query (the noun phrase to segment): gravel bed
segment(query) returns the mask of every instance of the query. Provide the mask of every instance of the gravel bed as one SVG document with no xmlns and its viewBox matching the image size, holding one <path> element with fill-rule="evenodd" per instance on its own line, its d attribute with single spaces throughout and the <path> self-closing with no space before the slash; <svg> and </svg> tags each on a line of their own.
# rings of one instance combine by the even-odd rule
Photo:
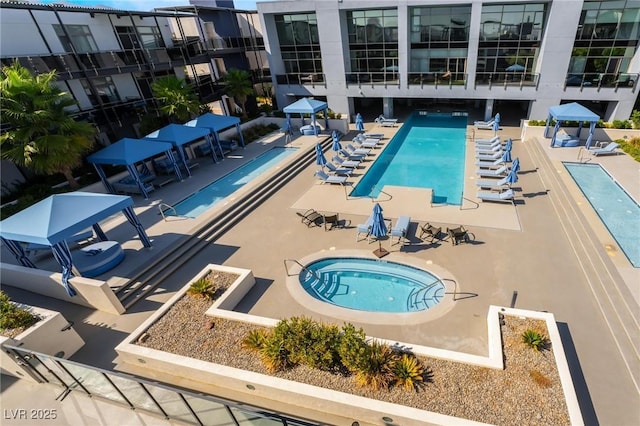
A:
<svg viewBox="0 0 640 426">
<path fill-rule="evenodd" d="M 570 423 L 561 385 L 555 364 L 553 349 L 537 352 L 521 343 L 521 334 L 528 329 L 538 330 L 547 335 L 545 322 L 505 316 L 502 331 L 505 370 L 496 370 L 436 359 L 420 357 L 428 372 L 426 385 L 417 391 L 407 391 L 398 388 L 379 391 L 358 387 L 352 378 L 300 366 L 273 375 L 282 378 L 352 394 L 481 422 L 502 425 L 569 425 Z M 255 325 L 204 316 L 205 311 L 213 304 L 211 300 L 185 295 L 158 321 L 147 330 L 144 342 L 137 342 L 142 346 L 268 375 L 257 355 L 241 348 L 243 338 Z M 530 371 L 539 372 L 542 378 L 535 382 Z"/>
</svg>

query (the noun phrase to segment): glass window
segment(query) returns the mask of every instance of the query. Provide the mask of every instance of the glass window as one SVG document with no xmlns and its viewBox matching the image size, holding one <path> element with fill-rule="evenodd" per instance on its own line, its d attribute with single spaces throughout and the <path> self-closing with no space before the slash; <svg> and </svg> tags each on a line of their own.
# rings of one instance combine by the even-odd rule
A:
<svg viewBox="0 0 640 426">
<path fill-rule="evenodd" d="M 317 26 L 317 19 L 314 13 L 309 14 L 275 15 L 275 22 L 284 65 L 286 73 L 322 73 L 322 69 L 320 52 L 319 37 Z"/>
<path fill-rule="evenodd" d="M 107 103 L 117 102 L 121 100 L 115 85 L 110 77 L 105 77 L 91 78 L 91 83 L 95 89 L 100 100 L 99 102 L 95 97 L 88 81 L 85 79 L 80 80 L 85 92 L 94 106 L 100 105 L 100 103 L 106 104 Z"/>
<path fill-rule="evenodd" d="M 139 34 L 144 48 L 152 48 L 165 47 L 164 42 L 158 28 L 151 26 L 145 26 L 137 28 Z"/>
<path fill-rule="evenodd" d="M 85 25 L 65 25 L 63 29 L 62 25 L 54 24 L 53 26 L 57 36 L 58 36 L 66 52 L 72 52 L 83 53 L 96 52 L 98 49 L 90 30 L 89 26 Z"/>
<path fill-rule="evenodd" d="M 351 72 L 372 73 L 380 73 L 384 74 L 389 71 L 397 74 L 398 40 L 398 22 L 397 9 L 378 9 L 376 10 L 355 10 L 347 12 L 347 28 L 349 40 L 349 51 Z M 390 75 L 389 78 L 398 78 Z"/>
</svg>

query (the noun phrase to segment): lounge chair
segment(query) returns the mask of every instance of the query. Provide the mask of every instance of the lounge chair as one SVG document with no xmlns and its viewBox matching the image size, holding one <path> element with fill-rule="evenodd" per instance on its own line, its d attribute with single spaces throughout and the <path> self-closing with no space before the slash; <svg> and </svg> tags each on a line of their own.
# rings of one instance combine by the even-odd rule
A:
<svg viewBox="0 0 640 426">
<path fill-rule="evenodd" d="M 439 236 L 443 228 L 439 227 L 436 227 L 428 223 L 425 224 L 420 226 L 420 233 L 419 238 L 423 240 L 427 240 L 432 243 L 436 240 L 440 241 Z"/>
<path fill-rule="evenodd" d="M 366 222 L 362 224 L 358 224 L 356 227 L 357 231 L 356 238 L 356 242 L 360 241 L 360 235 L 365 235 L 365 240 L 366 238 L 369 242 L 370 240 L 370 234 L 373 221 L 373 215 L 369 216 Z"/>
<path fill-rule="evenodd" d="M 603 148 L 590 149 L 588 150 L 591 154 L 595 156 L 602 155 L 610 155 L 614 154 L 616 155 L 619 153 L 615 150 L 619 147 L 619 144 L 615 142 L 610 142 L 608 145 Z"/>
<path fill-rule="evenodd" d="M 320 170 L 315 171 L 315 176 L 323 182 L 321 183 L 339 184 L 344 185 L 348 177 L 344 176 L 331 176 L 327 175 L 324 171 Z"/>
<path fill-rule="evenodd" d="M 356 148 L 351 144 L 347 144 L 346 143 L 345 148 L 349 153 L 359 155 L 368 155 L 371 153 L 371 149 L 363 148 Z"/>
<path fill-rule="evenodd" d="M 492 153 L 493 154 L 480 153 L 476 153 L 475 159 L 479 160 L 495 160 L 501 158 L 504 153 L 504 151 L 500 150 L 500 151 Z"/>
<path fill-rule="evenodd" d="M 507 180 L 507 176 L 506 176 L 501 179 L 496 181 L 497 180 L 479 180 L 475 182 L 478 187 L 492 189 L 503 189 L 506 187 L 510 187 L 510 183 Z"/>
<path fill-rule="evenodd" d="M 395 225 L 391 228 L 390 233 L 391 241 L 393 246 L 393 237 L 398 238 L 398 243 L 405 242 L 408 229 L 411 220 L 409 216 L 400 216 L 397 221 Z"/>
<path fill-rule="evenodd" d="M 396 119 L 392 119 L 386 118 L 382 115 L 378 116 L 374 121 L 379 125 L 383 127 L 395 127 L 395 124 L 396 126 L 398 120 Z"/>
<path fill-rule="evenodd" d="M 502 149 L 502 145 L 499 143 L 495 144 L 497 145 L 492 145 L 484 147 L 480 147 L 476 146 L 475 150 L 476 154 L 489 154 L 503 150 Z"/>
<path fill-rule="evenodd" d="M 499 168 L 494 170 L 486 169 L 478 169 L 476 170 L 476 174 L 480 177 L 499 177 L 501 178 L 505 176 L 509 171 L 507 166 L 505 165 L 504 165 Z"/>
<path fill-rule="evenodd" d="M 113 188 L 116 193 L 129 194 L 141 194 L 142 192 L 139 186 L 131 176 L 128 176 L 120 180 L 111 184 Z M 144 187 L 147 193 L 151 192 L 155 190 L 155 186 L 151 183 L 143 183 Z"/>
<path fill-rule="evenodd" d="M 359 154 L 354 154 L 347 152 L 344 148 L 337 152 L 342 155 L 349 160 L 352 160 L 361 161 L 364 159 L 365 155 Z"/>
<path fill-rule="evenodd" d="M 296 212 L 297 215 L 301 217 L 301 222 L 309 227 L 313 225 L 318 226 L 318 220 L 324 216 L 313 209 L 310 209 L 302 213 L 300 212 Z"/>
<path fill-rule="evenodd" d="M 475 236 L 467 230 L 466 230 L 463 225 L 455 228 L 447 228 L 447 233 L 450 238 L 452 245 L 457 245 L 463 242 L 467 243 L 474 240 Z"/>
<path fill-rule="evenodd" d="M 325 165 L 333 175 L 350 176 L 353 171 L 353 169 L 349 168 L 340 168 L 336 167 L 333 163 L 327 162 Z"/>
<path fill-rule="evenodd" d="M 351 160 L 347 160 L 337 155 L 333 157 L 332 156 L 332 161 L 340 166 L 345 167 L 352 168 L 356 168 L 360 165 L 360 161 Z"/>
<path fill-rule="evenodd" d="M 504 191 L 499 193 L 493 192 L 478 192 L 476 197 L 483 201 L 504 202 L 513 203 L 514 199 L 514 194 L 513 190 L 509 188 Z"/>
<path fill-rule="evenodd" d="M 386 136 L 382 133 L 362 133 L 363 136 L 367 138 L 383 139 Z"/>
<path fill-rule="evenodd" d="M 492 130 L 496 119 L 492 119 L 488 121 L 475 121 L 473 126 L 477 129 L 487 129 Z"/>
<path fill-rule="evenodd" d="M 501 166 L 506 164 L 506 163 L 502 158 L 498 158 L 498 159 L 491 161 L 492 160 L 486 161 L 476 161 L 474 164 L 480 168 L 493 169 L 501 167 Z"/>
<path fill-rule="evenodd" d="M 503 146 L 502 145 L 500 140 L 498 140 L 491 143 L 476 143 L 475 147 L 475 151 L 478 152 L 478 151 L 495 150 L 494 148 L 499 147 Z"/>
<path fill-rule="evenodd" d="M 496 141 L 500 141 L 500 137 L 498 136 L 494 136 L 493 138 L 487 139 L 486 138 L 476 139 L 474 141 L 476 145 L 476 146 L 481 145 L 490 145 L 496 142 Z"/>
<path fill-rule="evenodd" d="M 374 140 L 368 139 L 370 140 L 366 140 L 360 141 L 354 140 L 354 143 L 356 143 L 358 148 L 363 149 L 370 149 L 375 148 L 378 146 L 378 142 Z"/>
<path fill-rule="evenodd" d="M 373 142 L 379 143 L 381 141 L 382 137 L 383 136 L 368 136 L 363 133 L 361 133 L 357 135 L 352 139 L 354 142 L 360 142 L 364 141 Z"/>
</svg>

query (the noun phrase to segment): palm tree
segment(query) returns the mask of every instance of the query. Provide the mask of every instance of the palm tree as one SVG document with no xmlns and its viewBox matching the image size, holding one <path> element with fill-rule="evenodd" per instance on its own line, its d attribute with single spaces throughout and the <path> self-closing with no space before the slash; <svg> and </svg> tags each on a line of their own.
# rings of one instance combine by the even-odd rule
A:
<svg viewBox="0 0 640 426">
<path fill-rule="evenodd" d="M 151 86 L 152 92 L 158 103 L 160 111 L 167 116 L 173 122 L 177 121 L 183 123 L 189 120 L 194 115 L 198 113 L 200 106 L 197 97 L 186 83 L 185 79 L 180 79 L 174 76 L 167 76 L 154 81 Z"/>
<path fill-rule="evenodd" d="M 224 77 L 226 91 L 229 96 L 233 97 L 236 102 L 240 103 L 242 110 L 242 117 L 247 119 L 247 113 L 245 105 L 248 96 L 254 93 L 253 86 L 250 75 L 247 71 L 235 69 L 229 69 L 227 73 Z"/>
<path fill-rule="evenodd" d="M 0 71 L 0 120 L 10 127 L 0 135 L 1 158 L 30 169 L 37 173 L 50 175 L 60 173 L 64 175 L 72 189 L 77 189 L 79 185 L 74 178 L 71 170 L 81 164 L 83 156 L 92 146 L 94 141 L 95 129 L 91 124 L 74 120 L 66 109 L 77 104 L 76 101 L 67 93 L 54 84 L 58 74 L 54 71 L 34 76 L 25 68 L 16 62 L 10 66 L 3 66 Z"/>
</svg>

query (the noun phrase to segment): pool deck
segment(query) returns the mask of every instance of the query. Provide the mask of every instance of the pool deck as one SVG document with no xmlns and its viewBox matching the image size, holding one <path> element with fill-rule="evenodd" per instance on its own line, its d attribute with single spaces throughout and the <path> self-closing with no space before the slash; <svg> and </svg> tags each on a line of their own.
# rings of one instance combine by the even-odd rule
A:
<svg viewBox="0 0 640 426">
<path fill-rule="evenodd" d="M 424 323 L 373 324 L 353 321 L 370 335 L 476 354 L 487 354 L 487 311 L 489 304 L 552 312 L 558 322 L 586 424 L 635 425 L 640 418 L 640 360 L 638 356 L 640 269 L 632 268 L 560 162 L 577 160 L 577 148 L 548 148 L 548 141 L 536 138 L 520 139 L 521 128 L 503 128 L 499 135 L 514 138 L 512 156 L 521 158 L 516 204 L 481 203 L 475 198 L 473 142 L 467 142 L 467 163 L 465 174 L 465 200 L 462 206 L 431 206 L 429 190 L 386 188 L 378 200 L 387 218 L 410 215 L 409 245 L 382 243 L 397 258 L 445 269 L 456 279 L 459 293 L 453 307 L 445 314 Z M 356 240 L 355 225 L 366 220 L 374 203 L 368 199 L 351 199 L 341 185 L 322 184 L 312 175 L 317 166 L 309 166 L 230 230 L 188 261 L 149 297 L 133 306 L 125 315 L 113 316 L 8 288 L 10 295 L 64 313 L 88 344 L 71 359 L 111 370 L 116 356 L 112 348 L 209 262 L 251 269 L 257 281 L 254 289 L 236 309 L 247 313 L 275 318 L 304 315 L 331 322 L 331 317 L 308 311 L 287 292 L 284 259 L 298 259 L 316 252 L 340 249 L 373 251 L 379 243 Z M 230 158 L 215 166 L 209 158 L 201 159 L 191 178 L 165 186 L 150 194 L 149 201 L 135 196 L 135 208 L 155 246 L 145 250 L 124 218 L 117 215 L 102 224 L 109 237 L 122 242 L 128 257 L 104 279 L 117 286 L 143 264 L 171 247 L 221 210 L 223 203 L 197 219 L 173 218 L 163 222 L 157 205 L 174 203 L 272 146 L 283 146 L 283 135 L 275 134 L 234 153 L 241 158 Z M 595 157 L 636 200 L 640 199 L 639 165 L 626 155 Z M 418 224 L 429 222 L 444 229 L 462 224 L 476 236 L 473 243 L 454 246 L 447 240 L 431 244 L 419 240 Z M 296 213 L 310 208 L 329 213 L 338 213 L 345 226 L 331 230 L 303 225 Z M 300 136 L 289 145 L 306 150 L 314 149 L 315 136 Z M 399 128 L 375 127 L 369 122 L 366 129 L 392 136 Z M 478 131 L 476 137 L 491 137 L 494 132 Z M 249 183 L 240 192 L 249 191 L 255 184 Z M 362 175 L 370 163 L 356 173 Z M 90 190 L 102 191 L 98 185 Z"/>
</svg>

